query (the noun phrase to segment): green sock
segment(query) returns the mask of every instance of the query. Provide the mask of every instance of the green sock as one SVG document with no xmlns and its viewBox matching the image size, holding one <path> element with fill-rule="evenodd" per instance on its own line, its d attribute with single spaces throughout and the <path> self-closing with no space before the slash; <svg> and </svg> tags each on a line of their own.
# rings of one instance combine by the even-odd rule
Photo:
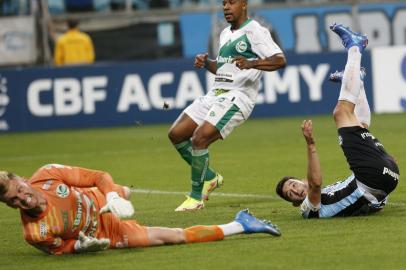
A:
<svg viewBox="0 0 406 270">
<path fill-rule="evenodd" d="M 200 150 L 192 150 L 191 157 L 192 163 L 191 167 L 192 171 L 191 173 L 192 177 L 192 191 L 190 194 L 191 197 L 195 199 L 200 200 L 202 199 L 202 192 L 205 176 L 207 171 L 209 167 L 209 154 L 208 149 L 204 149 Z"/>
<path fill-rule="evenodd" d="M 174 145 L 176 149 L 184 160 L 190 165 L 192 164 L 192 147 L 191 140 L 187 140 L 175 145 Z M 213 169 L 209 168 L 206 171 L 205 178 L 204 176 L 204 181 L 207 181 L 212 179 L 216 176 L 216 172 Z"/>
</svg>

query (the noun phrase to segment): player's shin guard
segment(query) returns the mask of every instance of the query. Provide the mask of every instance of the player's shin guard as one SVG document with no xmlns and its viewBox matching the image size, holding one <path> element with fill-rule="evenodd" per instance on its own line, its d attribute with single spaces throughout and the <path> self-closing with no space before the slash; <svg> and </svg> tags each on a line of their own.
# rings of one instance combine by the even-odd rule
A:
<svg viewBox="0 0 406 270">
<path fill-rule="evenodd" d="M 186 238 L 186 243 L 207 242 L 221 240 L 224 238 L 224 234 L 220 227 L 215 225 L 213 226 L 195 226 L 184 229 L 185 234 Z"/>
<path fill-rule="evenodd" d="M 187 140 L 175 145 L 174 145 L 176 149 L 183 159 L 190 165 L 191 165 L 192 161 L 192 145 L 191 140 Z M 208 168 L 205 175 L 204 180 L 208 180 L 213 179 L 216 175 L 215 171 L 213 169 L 209 168 Z"/>
<path fill-rule="evenodd" d="M 190 140 L 188 140 L 174 145 L 176 149 L 184 160 L 190 165 L 191 165 L 191 157 L 192 145 Z"/>
<path fill-rule="evenodd" d="M 358 47 L 354 46 L 348 50 L 348 54 L 347 63 L 345 67 L 339 98 L 339 100 L 344 100 L 356 104 L 359 96 L 361 83 L 360 73 L 361 61 L 361 54 Z"/>
<path fill-rule="evenodd" d="M 370 126 L 371 118 L 371 113 L 370 109 L 366 95 L 363 82 L 361 82 L 360 92 L 358 98 L 358 100 L 355 107 L 354 112 L 360 122 L 367 125 L 368 127 Z"/>
<path fill-rule="evenodd" d="M 209 153 L 208 149 L 204 149 L 200 150 L 192 150 L 191 174 L 192 182 L 192 191 L 190 195 L 193 198 L 197 200 L 201 200 L 202 198 L 202 192 L 205 176 L 207 171 L 209 167 Z"/>
</svg>

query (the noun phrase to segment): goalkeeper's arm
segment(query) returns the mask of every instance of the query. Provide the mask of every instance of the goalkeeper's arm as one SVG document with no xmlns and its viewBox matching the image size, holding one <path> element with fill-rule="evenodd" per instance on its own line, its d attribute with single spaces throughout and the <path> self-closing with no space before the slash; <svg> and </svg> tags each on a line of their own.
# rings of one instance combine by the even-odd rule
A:
<svg viewBox="0 0 406 270">
<path fill-rule="evenodd" d="M 76 187 L 93 187 L 95 186 L 106 196 L 107 204 L 101 208 L 101 213 L 112 212 L 116 216 L 120 218 L 124 218 L 132 216 L 134 214 L 134 210 L 132 204 L 128 201 L 120 197 L 118 193 L 113 191 L 115 185 L 112 177 L 108 172 L 93 170 L 79 167 L 67 166 L 61 166 L 52 168 L 54 173 L 68 185 Z"/>
</svg>

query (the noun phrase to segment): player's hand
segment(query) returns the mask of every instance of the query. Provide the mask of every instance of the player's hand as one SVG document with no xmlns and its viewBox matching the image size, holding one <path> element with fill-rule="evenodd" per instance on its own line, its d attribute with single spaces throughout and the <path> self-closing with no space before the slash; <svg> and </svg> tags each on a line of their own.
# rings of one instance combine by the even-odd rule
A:
<svg viewBox="0 0 406 270">
<path fill-rule="evenodd" d="M 110 243 L 110 240 L 106 238 L 96 238 L 88 236 L 87 236 L 81 231 L 80 230 L 78 239 L 75 244 L 74 248 L 76 252 L 93 252 L 105 250 L 109 247 Z"/>
<path fill-rule="evenodd" d="M 194 65 L 194 67 L 199 68 L 204 68 L 206 65 L 207 60 L 208 62 L 208 53 L 204 53 L 206 54 L 200 54 L 196 55 Z"/>
<path fill-rule="evenodd" d="M 253 68 L 254 64 L 253 61 L 251 61 L 242 56 L 237 56 L 231 61 L 236 64 L 236 66 L 240 69 L 249 69 Z"/>
<path fill-rule="evenodd" d="M 130 201 L 126 200 L 122 198 L 115 192 L 109 192 L 106 196 L 107 200 L 107 204 L 103 207 L 100 210 L 100 214 L 106 213 L 107 212 L 111 212 L 116 216 L 119 218 L 126 218 L 131 217 L 134 213 L 134 209 Z"/>
<path fill-rule="evenodd" d="M 315 143 L 313 137 L 313 133 L 312 120 L 304 120 L 302 123 L 301 127 L 303 135 L 308 145 L 313 144 Z"/>
</svg>

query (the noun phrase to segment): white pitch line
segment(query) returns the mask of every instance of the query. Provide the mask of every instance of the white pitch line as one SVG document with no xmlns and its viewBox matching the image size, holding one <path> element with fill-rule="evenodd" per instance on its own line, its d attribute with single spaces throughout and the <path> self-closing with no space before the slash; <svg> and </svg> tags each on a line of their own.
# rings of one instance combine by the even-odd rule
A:
<svg viewBox="0 0 406 270">
<path fill-rule="evenodd" d="M 214 192 L 216 193 L 211 193 L 210 196 L 222 197 L 241 198 L 255 198 L 262 199 L 279 200 L 280 198 L 276 196 L 270 195 L 251 194 L 235 193 L 228 193 Z M 190 192 L 172 191 L 155 190 L 149 189 L 131 189 L 131 192 L 138 193 L 147 194 L 168 195 L 188 195 L 189 193 Z M 400 202 L 389 202 L 388 205 L 397 206 L 406 206 L 406 203 Z"/>
<path fill-rule="evenodd" d="M 245 198 L 253 198 L 266 199 L 270 199 L 274 200 L 279 199 L 275 196 L 270 195 L 250 194 L 232 193 L 228 193 L 214 192 L 216 193 L 211 193 L 210 196 L 226 197 Z M 131 189 L 132 192 L 137 193 L 150 194 L 171 195 L 186 195 L 190 194 L 188 192 L 172 191 L 153 190 L 147 189 Z"/>
</svg>

